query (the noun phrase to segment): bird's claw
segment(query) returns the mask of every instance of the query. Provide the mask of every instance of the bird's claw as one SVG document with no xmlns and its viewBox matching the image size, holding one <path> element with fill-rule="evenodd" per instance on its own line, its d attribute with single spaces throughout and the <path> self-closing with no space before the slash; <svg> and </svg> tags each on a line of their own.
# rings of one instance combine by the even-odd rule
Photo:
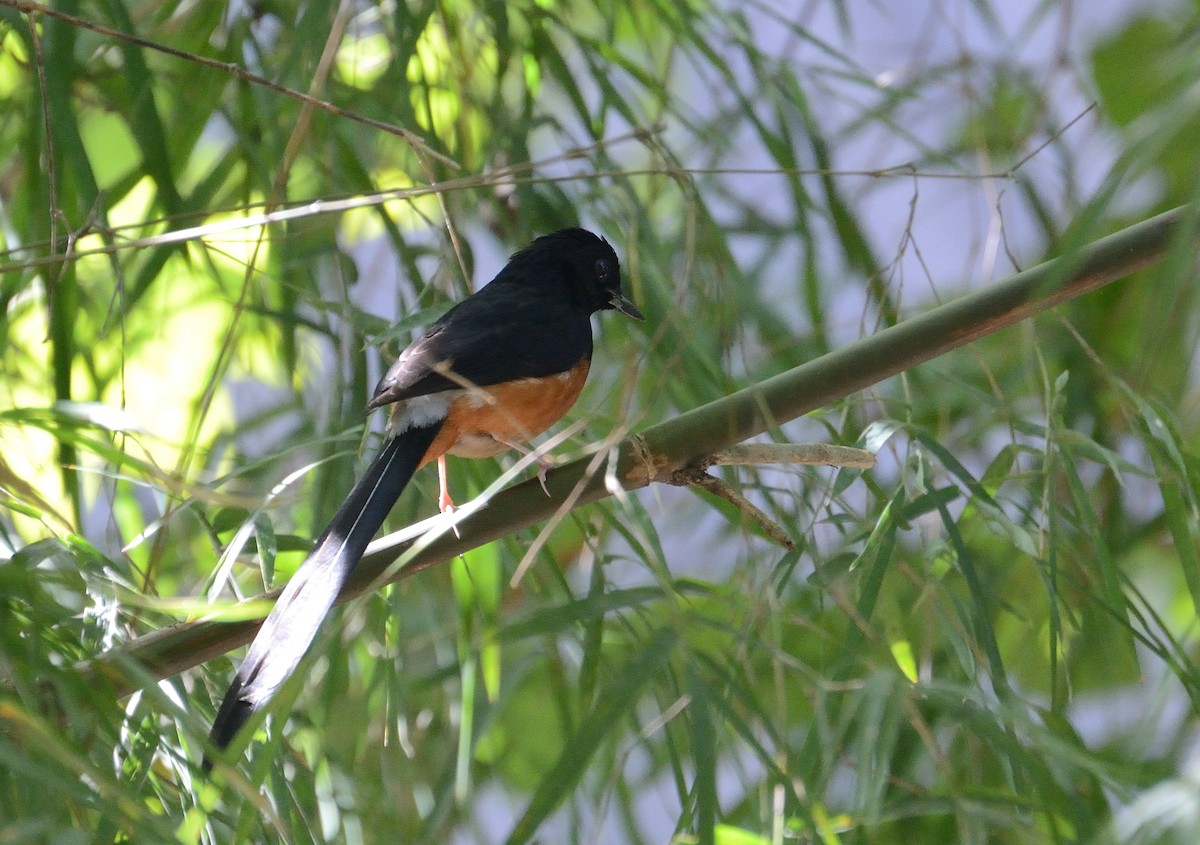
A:
<svg viewBox="0 0 1200 845">
<path fill-rule="evenodd" d="M 551 494 L 547 485 L 547 478 L 548 470 L 555 468 L 556 464 L 550 459 L 543 457 L 536 458 L 537 472 L 537 478 L 544 493 L 549 497 Z"/>
</svg>

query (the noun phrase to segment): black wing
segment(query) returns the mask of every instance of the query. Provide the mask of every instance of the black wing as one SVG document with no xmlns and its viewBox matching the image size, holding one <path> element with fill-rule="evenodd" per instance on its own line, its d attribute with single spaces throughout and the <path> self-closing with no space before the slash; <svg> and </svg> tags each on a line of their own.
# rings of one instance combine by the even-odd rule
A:
<svg viewBox="0 0 1200 845">
<path fill-rule="evenodd" d="M 517 379 L 550 375 L 569 370 L 593 352 L 589 313 L 573 304 L 534 295 L 527 289 L 495 288 L 494 283 L 455 306 L 401 354 L 379 383 L 367 408 L 372 409 L 400 400 L 462 387 L 464 383 L 483 387 Z M 458 379 L 440 373 L 448 368 Z"/>
</svg>

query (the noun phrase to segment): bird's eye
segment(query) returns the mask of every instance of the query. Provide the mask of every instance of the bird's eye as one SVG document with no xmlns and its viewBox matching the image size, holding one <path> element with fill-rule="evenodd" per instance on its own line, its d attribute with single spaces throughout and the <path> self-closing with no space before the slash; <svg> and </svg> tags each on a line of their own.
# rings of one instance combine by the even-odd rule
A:
<svg viewBox="0 0 1200 845">
<path fill-rule="evenodd" d="M 595 268 L 597 279 L 601 282 L 606 281 L 609 273 L 609 265 L 606 259 L 601 258 L 596 261 Z"/>
</svg>

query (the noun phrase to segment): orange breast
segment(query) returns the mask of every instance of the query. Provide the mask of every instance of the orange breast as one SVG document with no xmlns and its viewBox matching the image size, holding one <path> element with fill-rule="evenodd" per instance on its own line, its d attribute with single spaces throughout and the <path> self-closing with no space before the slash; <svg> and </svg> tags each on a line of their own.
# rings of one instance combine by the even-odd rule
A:
<svg viewBox="0 0 1200 845">
<path fill-rule="evenodd" d="M 525 442 L 544 431 L 560 419 L 573 405 L 583 388 L 590 368 L 590 360 L 586 358 L 572 370 L 551 376 L 522 379 L 467 391 L 450 405 L 444 424 L 422 461 L 422 465 L 446 453 L 474 457 L 486 457 L 499 454 L 511 447 L 505 444 Z"/>
</svg>

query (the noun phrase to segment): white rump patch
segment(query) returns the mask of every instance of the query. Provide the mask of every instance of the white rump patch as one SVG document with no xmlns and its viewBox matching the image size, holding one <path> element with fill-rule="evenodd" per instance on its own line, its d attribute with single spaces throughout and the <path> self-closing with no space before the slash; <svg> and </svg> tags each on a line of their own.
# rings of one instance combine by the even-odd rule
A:
<svg viewBox="0 0 1200 845">
<path fill-rule="evenodd" d="M 393 434 L 398 434 L 415 427 L 425 427 L 441 421 L 447 416 L 451 403 L 462 394 L 463 390 L 449 390 L 428 395 L 410 398 L 396 405 L 396 410 L 393 414 L 390 427 Z"/>
</svg>

